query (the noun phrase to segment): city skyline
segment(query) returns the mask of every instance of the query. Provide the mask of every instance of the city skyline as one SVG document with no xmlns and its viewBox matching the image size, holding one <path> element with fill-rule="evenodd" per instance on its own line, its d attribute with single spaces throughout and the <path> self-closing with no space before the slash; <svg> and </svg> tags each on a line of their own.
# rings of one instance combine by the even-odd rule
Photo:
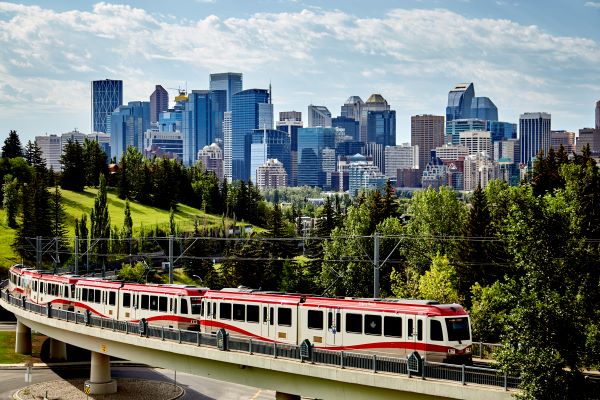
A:
<svg viewBox="0 0 600 400">
<path fill-rule="evenodd" d="M 58 134 L 77 128 L 86 133 L 90 124 L 89 81 L 109 78 L 123 80 L 123 102 L 147 100 L 157 84 L 169 89 L 171 107 L 176 93 L 172 88 L 209 89 L 209 73 L 243 72 L 246 88 L 267 88 L 272 82 L 274 113 L 290 110 L 306 112 L 309 104 L 324 105 L 336 117 L 347 98 L 358 94 L 364 99 L 379 92 L 397 112 L 397 143 L 410 141 L 410 116 L 424 114 L 444 115 L 448 90 L 462 82 L 474 82 L 479 92 L 490 98 L 499 109 L 499 120 L 515 123 L 524 112 L 546 112 L 552 114 L 552 128 L 571 131 L 594 126 L 594 107 L 600 96 L 600 79 L 596 73 L 600 60 L 600 32 L 592 27 L 600 15 L 600 2 L 546 2 L 544 15 L 531 12 L 533 5 L 498 2 L 485 5 L 468 2 L 407 1 L 399 8 L 391 1 L 377 1 L 367 6 L 339 2 L 263 1 L 253 5 L 217 0 L 190 2 L 176 8 L 132 0 L 125 4 L 52 2 L 52 6 L 30 0 L 22 4 L 0 2 L 0 108 L 0 129 L 5 133 L 15 128 L 26 141 L 37 135 Z M 36 118 L 28 117 L 34 106 Z"/>
</svg>

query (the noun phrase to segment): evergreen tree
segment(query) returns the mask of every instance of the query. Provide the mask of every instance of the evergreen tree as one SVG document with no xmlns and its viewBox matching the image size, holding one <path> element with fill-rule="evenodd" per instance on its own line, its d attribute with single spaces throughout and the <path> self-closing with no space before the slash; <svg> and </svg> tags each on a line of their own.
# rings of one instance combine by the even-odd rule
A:
<svg viewBox="0 0 600 400">
<path fill-rule="evenodd" d="M 100 174 L 107 174 L 108 170 L 106 159 L 107 158 L 105 153 L 96 140 L 90 140 L 86 138 L 83 144 L 83 155 L 85 162 L 85 178 L 87 186 L 97 186 L 99 182 L 99 178 Z"/>
<path fill-rule="evenodd" d="M 9 158 L 22 157 L 23 155 L 20 138 L 15 130 L 11 130 L 8 136 L 5 140 L 2 149 L 2 158 Z"/>
<path fill-rule="evenodd" d="M 398 217 L 398 208 L 397 197 L 394 189 L 389 179 L 388 179 L 385 186 L 384 191 L 385 194 L 381 200 L 382 206 L 382 211 L 383 219 L 390 217 Z"/>
<path fill-rule="evenodd" d="M 106 187 L 106 180 L 104 175 L 100 175 L 99 188 L 94 202 L 94 206 L 91 212 L 90 220 L 91 224 L 90 237 L 93 239 L 100 239 L 95 246 L 96 247 L 96 251 L 99 255 L 98 260 L 100 263 L 104 263 L 106 259 L 106 255 L 108 251 L 108 241 L 110 238 L 110 219 L 108 209 Z"/>
<path fill-rule="evenodd" d="M 133 229 L 133 224 L 129 202 L 127 199 L 125 203 L 124 214 L 124 222 L 123 231 L 124 235 L 127 239 L 132 237 Z"/>
<path fill-rule="evenodd" d="M 64 151 L 61 157 L 61 162 L 63 169 L 61 187 L 65 190 L 70 190 L 78 192 L 83 192 L 85 185 L 85 164 L 83 156 L 83 149 L 79 142 L 69 139 L 64 149 Z"/>
<path fill-rule="evenodd" d="M 34 167 L 35 171 L 40 174 L 45 175 L 47 174 L 46 162 L 45 162 L 41 148 L 37 144 L 36 142 L 28 141 L 25 150 L 24 158 L 30 165 Z"/>
<path fill-rule="evenodd" d="M 169 233 L 171 236 L 175 236 L 176 234 L 176 229 L 175 216 L 173 208 L 171 208 L 169 214 Z"/>
<path fill-rule="evenodd" d="M 121 199 L 125 199 L 129 198 L 130 186 L 129 186 L 127 170 L 127 162 L 126 155 L 124 152 L 121 157 L 121 160 L 119 164 L 119 169 L 118 192 L 118 197 Z"/>
<path fill-rule="evenodd" d="M 66 237 L 67 233 L 66 223 L 66 215 L 62 201 L 62 196 L 58 186 L 55 186 L 54 191 L 51 198 L 50 205 L 50 216 L 52 227 L 52 236 L 56 238 L 61 238 Z"/>
<path fill-rule="evenodd" d="M 19 187 L 18 182 L 16 178 L 13 179 L 12 175 L 4 175 L 4 183 L 2 188 L 3 198 L 3 206 L 5 213 L 5 221 L 8 227 L 13 228 L 17 228 L 17 222 L 16 218 L 18 213 L 19 201 Z"/>
<path fill-rule="evenodd" d="M 332 231 L 335 227 L 335 219 L 334 210 L 332 205 L 331 196 L 326 196 L 325 202 L 322 209 L 321 216 L 317 223 L 316 232 L 317 236 L 322 237 L 329 237 Z"/>
</svg>

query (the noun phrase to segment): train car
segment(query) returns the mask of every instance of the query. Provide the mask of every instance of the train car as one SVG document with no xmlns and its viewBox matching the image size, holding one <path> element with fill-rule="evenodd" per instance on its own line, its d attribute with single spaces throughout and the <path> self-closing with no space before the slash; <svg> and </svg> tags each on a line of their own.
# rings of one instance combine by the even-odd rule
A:
<svg viewBox="0 0 600 400">
<path fill-rule="evenodd" d="M 298 344 L 298 306 L 303 299 L 301 295 L 279 294 L 252 291 L 248 289 L 224 289 L 219 291 L 213 290 L 207 291 L 204 296 L 204 312 L 202 321 L 203 331 L 209 333 L 214 333 L 222 328 L 235 335 L 263 340 L 294 344 Z"/>
<path fill-rule="evenodd" d="M 87 278 L 89 279 L 79 279 L 75 285 L 75 297 L 73 303 L 73 310 L 78 313 L 85 313 L 87 309 L 95 316 L 114 319 L 118 319 L 118 299 L 121 287 L 124 285 L 123 282 Z"/>
<path fill-rule="evenodd" d="M 421 356 L 431 361 L 469 362 L 471 358 L 471 335 L 468 315 L 462 307 L 456 304 L 444 305 L 429 300 L 373 299 L 342 299 L 318 297 L 308 297 L 299 306 L 299 327 L 298 334 L 301 339 L 308 339 L 317 347 L 335 350 L 367 351 L 384 355 L 407 356 L 414 351 L 418 351 Z"/>
<path fill-rule="evenodd" d="M 25 268 L 21 266 L 13 266 L 10 271 L 10 276 L 9 291 L 17 297 L 25 297 L 33 303 L 42 304 L 51 303 L 58 309 L 72 310 L 71 301 L 74 291 L 74 286 L 78 279 L 75 277 L 63 275 L 54 275 L 42 271 Z"/>
<path fill-rule="evenodd" d="M 144 319 L 151 325 L 164 326 L 170 328 L 190 330 L 199 330 L 202 307 L 202 298 L 207 289 L 190 286 L 178 285 L 136 284 L 127 283 L 121 287 L 119 301 L 120 307 L 119 320 L 136 321 Z"/>
</svg>

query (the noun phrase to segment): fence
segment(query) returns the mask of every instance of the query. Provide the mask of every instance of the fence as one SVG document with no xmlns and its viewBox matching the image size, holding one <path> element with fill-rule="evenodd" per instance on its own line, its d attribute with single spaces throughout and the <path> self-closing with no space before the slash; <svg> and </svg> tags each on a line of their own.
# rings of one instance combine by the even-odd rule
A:
<svg viewBox="0 0 600 400">
<path fill-rule="evenodd" d="M 257 354 L 315 364 L 370 371 L 374 373 L 384 373 L 410 376 L 422 379 L 433 379 L 459 382 L 464 385 L 473 384 L 502 387 L 506 390 L 519 387 L 519 378 L 500 373 L 494 369 L 471 366 L 429 362 L 424 359 L 417 370 L 410 368 L 407 359 L 390 357 L 372 354 L 328 350 L 311 347 L 307 350 L 301 346 L 229 336 L 225 331 L 225 347 L 220 343 L 218 335 L 193 331 L 182 330 L 99 317 L 86 313 L 82 314 L 64 310 L 55 309 L 50 305 L 40 305 L 31 303 L 22 298 L 16 298 L 3 289 L 0 296 L 4 301 L 30 312 L 65 321 L 118 332 L 128 335 L 138 335 L 148 338 L 222 349 L 239 352 L 244 352 L 250 355 Z"/>
</svg>

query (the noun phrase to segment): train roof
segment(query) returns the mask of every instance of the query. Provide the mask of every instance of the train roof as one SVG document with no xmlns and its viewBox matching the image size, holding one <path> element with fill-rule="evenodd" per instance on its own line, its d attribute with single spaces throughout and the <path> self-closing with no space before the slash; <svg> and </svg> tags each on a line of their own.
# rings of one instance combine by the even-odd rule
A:
<svg viewBox="0 0 600 400">
<path fill-rule="evenodd" d="M 303 301 L 304 296 L 297 294 L 286 294 L 282 293 L 266 292 L 247 290 L 236 290 L 227 288 L 223 290 L 209 290 L 205 293 L 205 297 L 209 299 L 217 299 L 234 301 L 257 302 L 277 304 L 297 305 Z"/>
<path fill-rule="evenodd" d="M 384 299 L 340 298 L 312 297 L 308 296 L 302 304 L 305 307 L 329 308 L 338 309 L 350 309 L 364 311 L 372 311 L 396 313 L 403 313 L 429 315 L 449 316 L 456 315 L 466 315 L 464 308 L 457 304 L 440 304 L 436 301 L 424 300 Z"/>
<path fill-rule="evenodd" d="M 98 279 L 79 279 L 77 282 L 77 286 L 84 287 L 102 288 L 107 289 L 113 289 L 113 290 L 121 288 L 123 286 L 123 282 Z"/>
<path fill-rule="evenodd" d="M 125 283 L 122 287 L 123 290 L 162 294 L 167 294 L 183 296 L 203 296 L 207 290 L 206 288 L 200 288 L 193 286 L 169 284 L 147 284 L 129 283 Z"/>
</svg>

